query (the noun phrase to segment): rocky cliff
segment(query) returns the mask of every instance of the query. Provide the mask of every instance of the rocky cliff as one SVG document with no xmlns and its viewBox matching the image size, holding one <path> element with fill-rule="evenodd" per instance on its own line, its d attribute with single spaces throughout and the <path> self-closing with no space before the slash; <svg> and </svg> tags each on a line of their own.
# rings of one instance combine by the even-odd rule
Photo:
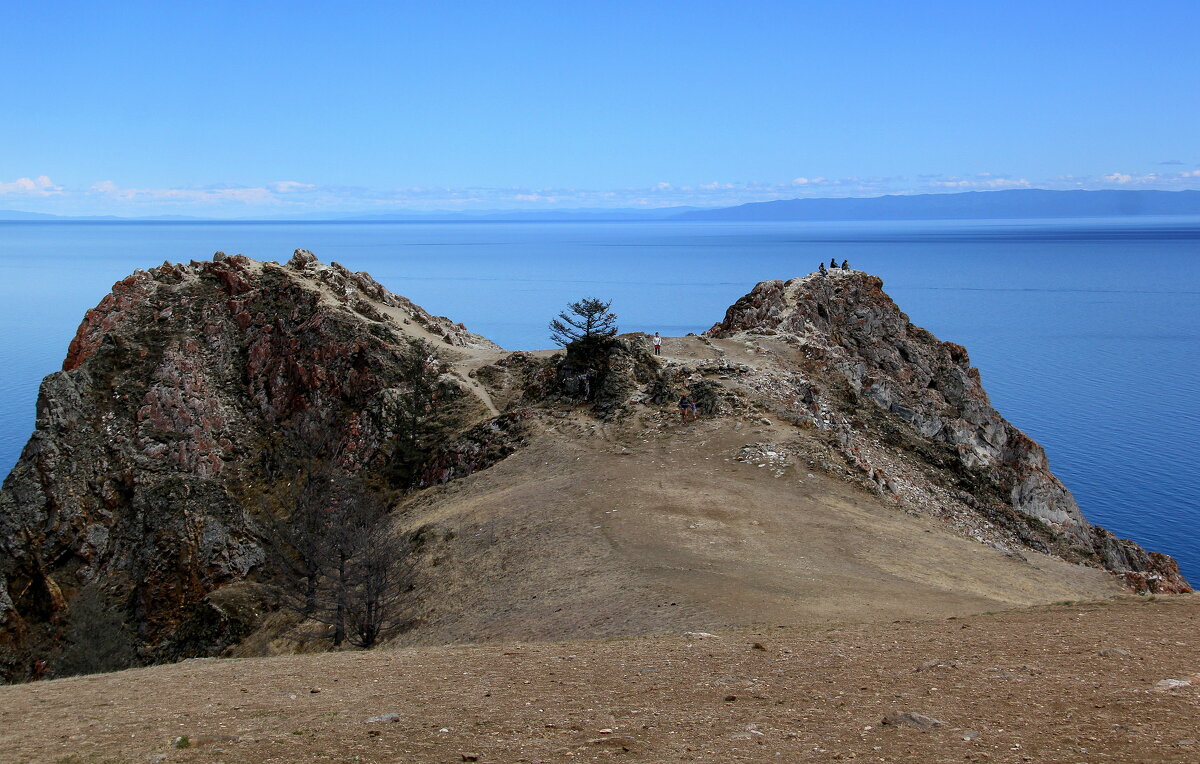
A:
<svg viewBox="0 0 1200 764">
<path fill-rule="evenodd" d="M 494 344 L 385 290 L 368 275 L 318 263 L 311 253 L 299 250 L 286 266 L 218 253 L 212 261 L 165 265 L 129 276 L 85 316 L 60 372 L 46 377 L 39 395 L 36 430 L 0 492 L 0 645 L 5 673 L 18 676 L 61 637 L 65 607 L 75 591 L 92 582 L 102 586 L 109 605 L 128 615 L 143 660 L 165 660 L 216 651 L 244 635 L 271 604 L 264 592 L 249 584 L 265 559 L 258 533 L 265 509 L 297 475 L 319 460 L 360 477 L 383 493 L 401 491 L 448 470 L 477 468 L 491 452 L 478 446 L 488 433 L 472 438 L 461 455 L 453 438 L 485 415 L 483 404 L 451 370 L 448 362 L 476 351 L 499 351 Z M 415 373 L 402 362 L 416 347 L 423 355 L 417 370 L 450 426 L 422 448 L 432 464 L 411 463 L 398 479 L 393 454 L 397 434 L 389 403 L 413 387 Z"/>
<path fill-rule="evenodd" d="M 643 335 L 625 335 L 582 356 L 578 353 L 506 353 L 488 341 L 389 292 L 372 279 L 298 250 L 286 266 L 227 256 L 135 272 L 85 316 L 60 372 L 47 377 L 40 391 L 36 429 L 0 495 L 0 672 L 17 680 L 63 645 L 72 600 L 90 586 L 129 624 L 138 662 L 166 661 L 269 643 L 278 572 L 267 553 L 274 520 L 289 513 L 304 475 L 337 473 L 391 505 L 396 524 L 421 544 L 408 640 L 419 642 L 628 633 L 755 620 L 760 614 L 729 610 L 729 603 L 790 603 L 802 614 L 842 612 L 812 603 L 856 577 L 863 592 L 885 592 L 884 614 L 915 584 L 935 603 L 969 591 L 955 607 L 1061 599 L 1062 560 L 1115 572 L 1133 590 L 1160 592 L 1188 590 L 1173 561 L 1091 525 L 1048 467 L 1043 450 L 993 410 L 964 349 L 911 325 L 873 276 L 852 271 L 760 284 L 703 337 L 669 338 L 664 357 L 654 357 Z M 820 514 L 833 527 L 850 515 L 832 505 L 870 512 L 897 536 L 866 532 L 874 546 L 837 561 L 840 582 L 806 590 L 815 573 L 797 549 L 814 537 L 804 524 Z M 768 511 L 737 534 L 775 522 L 781 534 L 758 560 L 694 558 L 721 546 L 696 546 L 715 513 Z M 665 571 L 663 560 L 680 558 L 671 569 L 701 569 L 738 585 L 689 588 Z M 681 430 L 671 404 L 685 391 L 698 402 L 704 420 Z M 892 546 L 928 550 L 928 567 L 893 558 Z M 929 519 L 948 540 L 933 543 L 902 515 Z M 713 545 L 733 544 L 728 518 Z M 697 494 L 696 468 L 712 483 Z M 795 567 L 795 592 L 782 583 Z M 931 578 L 936 567 L 962 568 Z"/>
<path fill-rule="evenodd" d="M 787 281 L 763 281 L 728 309 L 726 316 L 706 333 L 713 337 L 774 335 L 801 349 L 806 360 L 793 384 L 803 416 L 835 435 L 839 450 L 883 492 L 902 499 L 922 497 L 922 504 L 947 517 L 982 515 L 1024 545 L 1124 573 L 1133 588 L 1155 591 L 1186 591 L 1173 559 L 1147 551 L 1088 522 L 1065 486 L 1050 472 L 1044 449 L 1004 419 L 992 406 L 965 348 L 914 326 L 884 291 L 881 278 L 858 271 L 836 269 Z M 897 452 L 920 456 L 923 475 L 891 468 Z"/>
</svg>

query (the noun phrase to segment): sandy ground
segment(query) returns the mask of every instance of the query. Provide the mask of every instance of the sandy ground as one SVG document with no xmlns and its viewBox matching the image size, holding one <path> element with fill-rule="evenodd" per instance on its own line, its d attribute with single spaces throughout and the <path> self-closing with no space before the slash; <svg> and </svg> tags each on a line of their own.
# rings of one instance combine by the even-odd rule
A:
<svg viewBox="0 0 1200 764">
<path fill-rule="evenodd" d="M 1193 595 L 1159 599 L 1130 596 L 1099 603 L 1045 606 L 976 616 L 820 627 L 775 627 L 702 635 L 549 643 L 441 647 L 252 659 L 203 659 L 167 666 L 0 688 L 0 762 L 322 762 L 815 761 L 850 760 L 897 762 L 1194 762 L 1200 760 L 1200 600 Z M 930 730 L 880 724 L 889 711 L 921 713 L 942 722 Z"/>
</svg>

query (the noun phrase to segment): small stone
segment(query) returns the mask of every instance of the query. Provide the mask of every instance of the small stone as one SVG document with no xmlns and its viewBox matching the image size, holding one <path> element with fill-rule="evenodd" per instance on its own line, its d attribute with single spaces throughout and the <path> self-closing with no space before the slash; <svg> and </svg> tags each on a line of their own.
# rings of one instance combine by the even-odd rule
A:
<svg viewBox="0 0 1200 764">
<path fill-rule="evenodd" d="M 460 755 L 463 762 L 476 762 L 480 760 L 480 755 L 475 753 L 464 753 Z"/>
<path fill-rule="evenodd" d="M 941 661 L 927 661 L 916 668 L 920 672 L 928 672 L 929 669 L 934 668 L 956 668 L 956 663 L 944 663 Z"/>
<path fill-rule="evenodd" d="M 1152 691 L 1163 692 L 1181 688 L 1191 686 L 1191 682 L 1187 680 L 1175 679 L 1164 679 L 1155 683 Z"/>
<path fill-rule="evenodd" d="M 705 639 L 719 639 L 721 638 L 717 635 L 705 632 L 689 632 L 684 632 L 683 636 L 688 639 L 698 640 Z M 690 526 L 694 528 L 699 526 Z"/>
<path fill-rule="evenodd" d="M 943 726 L 943 722 L 934 718 L 919 713 L 911 712 L 890 711 L 882 720 L 882 726 L 907 726 L 925 730 Z"/>
<path fill-rule="evenodd" d="M 962 738 L 965 741 L 973 741 L 979 738 L 980 734 L 977 732 L 968 730 L 963 733 Z"/>
<path fill-rule="evenodd" d="M 365 723 L 394 723 L 398 722 L 402 719 L 398 713 L 390 713 L 368 718 Z"/>
<path fill-rule="evenodd" d="M 754 642 L 752 645 L 752 649 L 762 651 L 766 651 L 767 649 L 762 643 L 758 642 Z"/>
<path fill-rule="evenodd" d="M 727 702 L 733 702 L 737 700 L 737 696 L 732 694 L 724 696 L 724 701 Z"/>
</svg>

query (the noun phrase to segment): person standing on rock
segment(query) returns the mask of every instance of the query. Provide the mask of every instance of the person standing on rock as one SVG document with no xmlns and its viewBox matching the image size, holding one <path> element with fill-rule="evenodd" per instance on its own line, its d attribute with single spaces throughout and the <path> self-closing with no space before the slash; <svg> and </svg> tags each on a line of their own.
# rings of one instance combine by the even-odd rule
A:
<svg viewBox="0 0 1200 764">
<path fill-rule="evenodd" d="M 658 331 L 656 331 L 652 339 L 653 343 L 654 353 L 657 357 L 661 355 L 661 345 L 662 339 Z"/>
</svg>

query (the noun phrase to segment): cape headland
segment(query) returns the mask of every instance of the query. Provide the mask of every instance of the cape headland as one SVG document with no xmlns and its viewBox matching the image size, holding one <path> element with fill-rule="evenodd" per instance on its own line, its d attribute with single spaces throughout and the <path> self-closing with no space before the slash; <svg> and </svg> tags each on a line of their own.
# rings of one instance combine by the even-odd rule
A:
<svg viewBox="0 0 1200 764">
<path fill-rule="evenodd" d="M 1153 594 L 1190 592 L 1174 561 L 1090 524 L 1048 465 L 1043 449 L 993 409 L 964 348 L 912 325 L 874 276 L 851 269 L 759 284 L 704 335 L 664 339 L 661 358 L 641 333 L 562 351 L 511 352 L 392 293 L 372 279 L 298 249 L 286 265 L 229 255 L 135 272 L 86 314 L 60 371 L 46 378 L 39 393 L 36 430 L 0 493 L 0 672 L 11 682 L 49 671 L 78 630 L 84 590 L 128 626 L 130 666 L 222 655 L 247 656 L 325 649 L 330 636 L 306 630 L 288 601 L 288 562 L 303 554 L 286 526 L 319 483 L 323 502 L 343 484 L 381 507 L 390 532 L 404 540 L 403 614 L 387 635 L 393 646 L 566 639 L 721 630 L 767 621 L 783 625 L 959 615 L 1068 600 L 1097 600 L 1129 590 Z M 699 405 L 701 419 L 680 424 L 674 404 L 685 391 Z"/>
</svg>

